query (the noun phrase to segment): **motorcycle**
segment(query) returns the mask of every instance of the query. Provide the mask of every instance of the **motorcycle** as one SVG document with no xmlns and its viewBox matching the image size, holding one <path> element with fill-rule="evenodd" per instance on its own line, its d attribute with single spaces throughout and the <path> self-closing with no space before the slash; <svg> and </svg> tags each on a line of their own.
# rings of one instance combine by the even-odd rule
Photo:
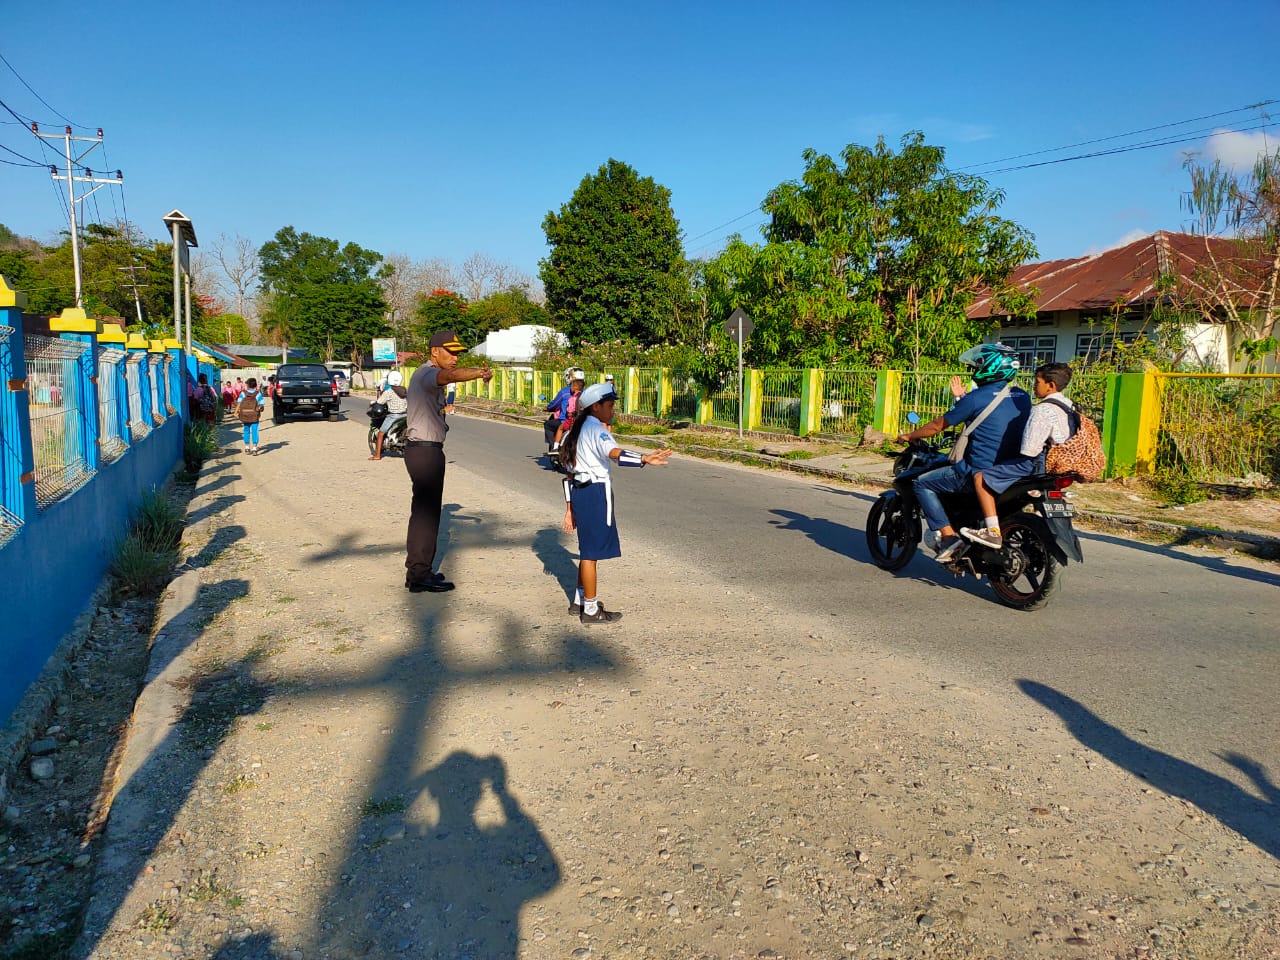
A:
<svg viewBox="0 0 1280 960">
<path fill-rule="evenodd" d="M 383 441 L 382 452 L 384 456 L 396 453 L 403 455 L 406 443 L 406 432 L 407 420 L 404 415 L 396 415 L 396 421 L 392 424 Z M 370 428 L 368 434 L 368 443 L 370 455 L 376 455 L 377 449 L 377 437 L 382 425 L 390 414 L 386 412 L 385 407 L 380 411 L 372 409 L 383 405 L 377 404 L 371 404 L 369 415 Z"/>
<path fill-rule="evenodd" d="M 1074 507 L 1067 489 L 1074 482 L 1070 476 L 1032 475 L 1014 484 L 996 498 L 1003 543 L 999 551 L 965 541 L 960 550 L 944 566 L 958 576 L 986 577 L 1000 603 L 1018 610 L 1031 611 L 1045 607 L 1060 585 L 1063 568 L 1069 561 L 1084 562 L 1080 544 L 1073 528 Z M 945 441 L 932 439 L 912 441 L 893 463 L 893 489 L 882 494 L 871 507 L 866 526 L 866 540 L 873 562 L 884 570 L 896 571 L 908 565 L 922 539 L 923 513 L 914 490 L 914 480 L 929 471 L 948 464 Z M 981 527 L 982 520 L 975 496 L 969 492 L 942 495 L 943 505 L 954 527 Z M 921 421 L 913 411 L 907 418 L 914 425 Z"/>
</svg>

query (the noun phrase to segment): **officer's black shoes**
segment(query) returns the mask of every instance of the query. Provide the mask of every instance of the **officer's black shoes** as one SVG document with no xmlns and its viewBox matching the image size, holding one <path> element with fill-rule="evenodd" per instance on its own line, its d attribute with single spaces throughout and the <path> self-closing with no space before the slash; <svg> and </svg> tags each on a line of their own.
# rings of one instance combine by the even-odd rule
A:
<svg viewBox="0 0 1280 960">
<path fill-rule="evenodd" d="M 453 582 L 445 580 L 441 575 L 433 575 L 432 579 L 424 581 L 406 581 L 406 588 L 413 593 L 427 592 L 436 593 L 448 592 L 456 588 Z"/>
<path fill-rule="evenodd" d="M 571 602 L 568 608 L 568 614 L 575 616 L 580 616 L 583 611 L 583 606 L 578 603 Z"/>
<path fill-rule="evenodd" d="M 579 617 L 581 623 L 588 624 L 614 623 L 621 619 L 622 615 L 620 612 L 611 612 L 606 610 L 603 605 L 599 605 L 595 614 L 587 614 L 584 610 Z"/>
</svg>

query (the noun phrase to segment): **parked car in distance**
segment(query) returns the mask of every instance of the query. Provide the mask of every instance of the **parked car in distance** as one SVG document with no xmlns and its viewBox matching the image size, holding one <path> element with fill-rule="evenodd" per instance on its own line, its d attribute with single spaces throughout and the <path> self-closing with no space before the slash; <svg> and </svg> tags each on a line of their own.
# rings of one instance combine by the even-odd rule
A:
<svg viewBox="0 0 1280 960">
<path fill-rule="evenodd" d="M 345 361 L 331 361 L 327 365 L 331 372 L 336 372 L 342 375 L 347 382 L 347 386 L 342 389 L 342 395 L 349 395 L 350 385 L 355 382 L 355 364 Z"/>
<path fill-rule="evenodd" d="M 339 420 L 340 398 L 336 383 L 324 365 L 317 364 L 283 364 L 277 368 L 272 410 L 273 422 L 281 424 L 287 416 L 299 414 L 321 414 L 333 421 Z"/>
<path fill-rule="evenodd" d="M 347 376 L 340 370 L 330 369 L 329 373 L 337 389 L 340 396 L 349 396 L 350 392 L 350 384 Z"/>
</svg>

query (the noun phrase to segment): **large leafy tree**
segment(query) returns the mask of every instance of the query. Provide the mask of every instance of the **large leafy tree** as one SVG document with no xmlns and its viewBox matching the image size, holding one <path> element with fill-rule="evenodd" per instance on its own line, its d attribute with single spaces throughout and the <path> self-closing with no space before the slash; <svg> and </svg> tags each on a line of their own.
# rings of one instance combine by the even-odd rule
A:
<svg viewBox="0 0 1280 960">
<path fill-rule="evenodd" d="M 282 319 L 291 345 L 301 346 L 326 359 L 350 357 L 357 361 L 370 349 L 372 338 L 386 334 L 385 307 L 380 281 L 382 255 L 349 242 L 340 246 L 337 240 L 297 231 L 290 225 L 279 230 L 259 251 L 261 282 L 266 289 L 273 314 Z"/>
<path fill-rule="evenodd" d="M 628 164 L 610 158 L 596 173 L 585 176 L 569 201 L 545 217 L 543 227 L 551 252 L 540 264 L 540 274 L 546 293 L 547 308 L 556 324 L 575 342 L 610 340 L 629 337 L 648 343 L 658 339 L 674 317 L 683 279 L 682 254 L 678 223 L 670 207 L 670 191 L 649 177 L 642 177 Z"/>
<path fill-rule="evenodd" d="M 439 288 L 420 296 L 416 305 L 411 331 L 415 339 L 409 344 L 401 345 L 401 349 L 410 348 L 419 352 L 425 352 L 429 338 L 435 333 L 442 330 L 450 330 L 470 344 L 475 342 L 475 332 L 469 319 L 467 298 L 451 290 Z"/>
<path fill-rule="evenodd" d="M 548 325 L 550 318 L 546 309 L 541 305 L 532 301 L 524 288 L 514 287 L 509 289 L 496 292 L 470 303 L 467 308 L 467 318 L 470 326 L 475 330 L 477 337 L 482 337 L 492 332 L 523 324 Z"/>
<path fill-rule="evenodd" d="M 703 292 L 713 330 L 734 307 L 743 307 L 756 322 L 748 352 L 754 364 L 900 364 L 917 366 L 950 362 L 985 332 L 986 323 L 968 320 L 965 312 L 977 291 L 988 287 L 1013 310 L 1027 309 L 1026 299 L 1007 284 L 1013 268 L 1036 255 L 1032 236 L 1019 225 L 996 215 L 1004 194 L 977 177 L 947 171 L 942 148 L 925 144 L 922 133 L 904 135 L 896 153 L 881 138 L 874 147 L 849 144 L 836 159 L 809 149 L 803 155 L 805 167 L 800 180 L 783 183 L 769 193 L 760 208 L 769 217 L 762 246 L 734 237 L 722 254 L 702 267 Z M 729 358 L 727 338 L 720 334 L 708 360 L 721 369 Z"/>
<path fill-rule="evenodd" d="M 84 307 L 92 317 L 121 317 L 130 330 L 145 331 L 152 336 L 173 335 L 172 296 L 172 245 L 148 241 L 132 224 L 121 222 L 112 224 L 87 223 L 80 236 Z M 28 294 L 28 309 L 33 313 L 56 313 L 75 304 L 73 262 L 69 235 L 55 246 L 43 246 L 31 239 L 12 237 L 0 241 L 0 272 Z M 200 302 L 193 302 L 193 325 L 202 315 Z M 136 278 L 137 300 L 130 283 Z"/>
<path fill-rule="evenodd" d="M 199 322 L 193 320 L 193 337 L 204 343 L 229 344 L 248 344 L 252 342 L 252 335 L 248 322 L 243 316 L 232 313 L 203 316 Z"/>
</svg>

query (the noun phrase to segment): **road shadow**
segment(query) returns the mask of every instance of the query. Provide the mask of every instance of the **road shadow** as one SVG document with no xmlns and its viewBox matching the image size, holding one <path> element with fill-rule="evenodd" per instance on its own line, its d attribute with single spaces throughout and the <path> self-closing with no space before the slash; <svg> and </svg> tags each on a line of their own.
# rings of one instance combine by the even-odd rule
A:
<svg viewBox="0 0 1280 960">
<path fill-rule="evenodd" d="M 865 546 L 865 535 L 863 530 L 854 528 L 819 517 L 814 517 L 791 510 L 774 509 L 769 512 L 782 519 L 769 521 L 778 531 L 799 531 L 817 545 L 834 553 L 862 563 L 871 563 L 871 557 Z"/>
<path fill-rule="evenodd" d="M 1210 571 L 1241 579 L 1273 586 L 1280 586 L 1280 574 L 1228 562 L 1224 556 L 1192 554 L 1176 548 L 1180 545 L 1187 545 L 1199 542 L 1201 538 L 1186 534 L 1172 544 L 1157 545 L 1095 532 L 1076 529 L 1081 541 L 1104 543 L 1140 551 L 1149 554 L 1189 563 Z"/>
<path fill-rule="evenodd" d="M 289 441 L 282 440 L 264 444 L 259 447 L 259 455 L 281 449 L 289 445 Z"/>
<path fill-rule="evenodd" d="M 533 552 L 543 564 L 543 573 L 554 577 L 569 601 L 575 596 L 578 575 L 577 566 L 574 556 L 564 545 L 558 530 L 547 528 L 538 531 L 534 538 L 532 545 Z"/>
<path fill-rule="evenodd" d="M 231 485 L 242 479 L 242 475 L 238 474 L 224 474 L 209 483 L 197 486 L 193 492 L 193 496 L 202 496 Z"/>
<path fill-rule="evenodd" d="M 186 518 L 187 525 L 192 525 L 221 513 L 235 503 L 240 503 L 246 499 L 243 495 L 236 494 L 230 495 L 224 494 L 213 499 L 189 513 Z"/>
<path fill-rule="evenodd" d="M 874 503 L 878 498 L 881 493 L 868 493 L 854 489 L 842 488 L 836 488 L 825 485 L 818 485 L 815 489 L 822 492 L 851 498 L 865 502 L 869 505 Z M 849 482 L 857 482 L 852 480 Z"/>
<path fill-rule="evenodd" d="M 1261 799 L 1227 779 L 1137 741 L 1115 726 L 1106 722 L 1074 699 L 1049 686 L 1020 678 L 1016 683 L 1023 693 L 1059 716 L 1071 734 L 1083 745 L 1166 793 L 1187 800 L 1273 857 L 1280 859 L 1280 789 L 1261 765 L 1239 754 L 1219 754 L 1220 758 L 1246 776 L 1261 795 Z"/>
</svg>

